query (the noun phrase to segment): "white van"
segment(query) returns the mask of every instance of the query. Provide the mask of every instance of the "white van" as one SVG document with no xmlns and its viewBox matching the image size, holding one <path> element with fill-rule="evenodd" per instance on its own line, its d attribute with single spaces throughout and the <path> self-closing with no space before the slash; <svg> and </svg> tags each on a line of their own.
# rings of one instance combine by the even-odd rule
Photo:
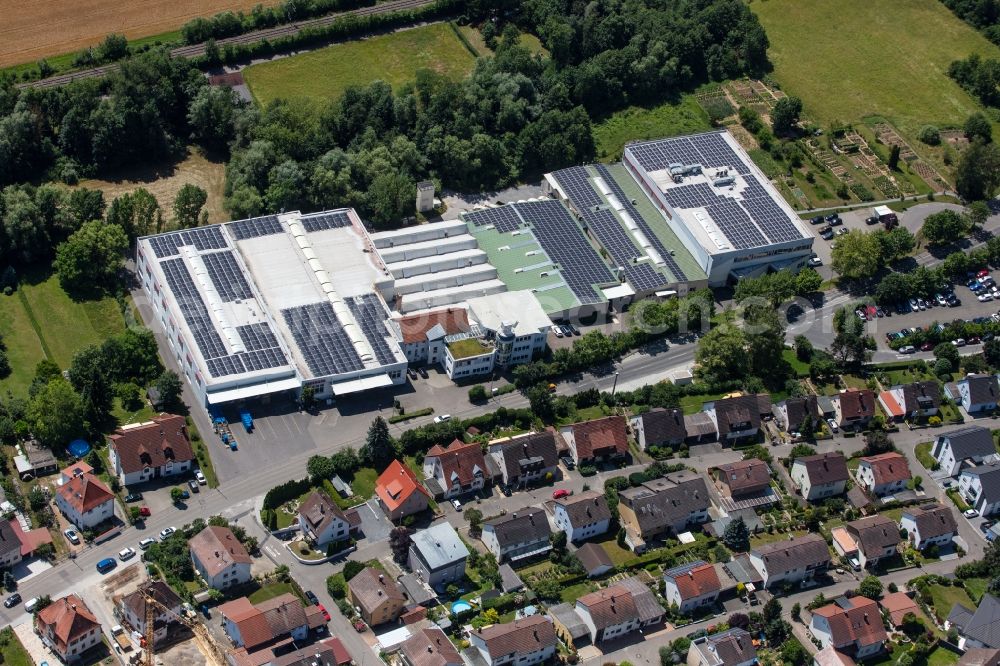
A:
<svg viewBox="0 0 1000 666">
<path fill-rule="evenodd" d="M 39 598 L 36 597 L 28 600 L 24 605 L 26 611 L 30 613 L 34 612 L 37 607 L 39 603 Z"/>
</svg>

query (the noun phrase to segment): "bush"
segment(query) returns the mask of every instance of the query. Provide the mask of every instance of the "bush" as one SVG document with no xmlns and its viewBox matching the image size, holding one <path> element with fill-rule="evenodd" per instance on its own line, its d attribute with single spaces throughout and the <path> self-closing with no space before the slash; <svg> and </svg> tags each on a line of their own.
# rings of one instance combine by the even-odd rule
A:
<svg viewBox="0 0 1000 666">
<path fill-rule="evenodd" d="M 939 145 L 941 141 L 940 131 L 935 125 L 924 125 L 918 132 L 917 136 L 918 140 L 928 145 Z"/>
<path fill-rule="evenodd" d="M 351 560 L 344 565 L 343 576 L 346 582 L 352 579 L 366 567 L 365 563 Z"/>
<path fill-rule="evenodd" d="M 485 387 L 481 384 L 477 384 L 470 388 L 468 392 L 468 395 L 470 402 L 477 403 L 486 401 L 488 397 Z"/>
<path fill-rule="evenodd" d="M 583 465 L 578 468 L 580 475 L 586 477 L 593 476 L 597 474 L 597 467 L 590 465 Z"/>
<path fill-rule="evenodd" d="M 346 596 L 347 588 L 345 579 L 343 573 L 340 573 L 329 576 L 327 579 L 327 590 L 334 599 L 344 599 Z"/>
</svg>

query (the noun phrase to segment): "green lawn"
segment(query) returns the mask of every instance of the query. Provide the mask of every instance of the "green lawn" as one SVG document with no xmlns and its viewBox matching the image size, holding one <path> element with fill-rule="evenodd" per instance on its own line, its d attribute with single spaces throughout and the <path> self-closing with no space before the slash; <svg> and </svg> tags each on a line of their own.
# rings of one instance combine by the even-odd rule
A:
<svg viewBox="0 0 1000 666">
<path fill-rule="evenodd" d="M 916 445 L 914 450 L 916 456 L 921 464 L 929 471 L 930 471 L 936 462 L 932 456 L 931 456 L 932 442 L 924 442 Z"/>
<path fill-rule="evenodd" d="M 74 302 L 61 288 L 55 276 L 37 280 L 27 279 L 11 297 L 4 297 L 0 309 L 0 332 L 7 347 L 13 374 L 0 382 L 0 391 L 10 390 L 16 395 L 25 396 L 37 363 L 47 356 L 62 368 L 68 368 L 74 354 L 87 345 L 98 344 L 111 335 L 122 332 L 126 326 L 115 299 L 107 298 L 97 301 Z"/>
<path fill-rule="evenodd" d="M 33 666 L 33 662 L 29 654 L 22 645 L 11 627 L 5 627 L 0 634 L 0 658 L 0 662 L 7 666 Z"/>
<path fill-rule="evenodd" d="M 927 655 L 926 662 L 927 666 L 949 666 L 956 663 L 960 656 L 942 647 L 937 647 Z"/>
<path fill-rule="evenodd" d="M 751 547 L 753 548 L 770 543 L 788 540 L 790 535 L 796 537 L 803 536 L 807 533 L 804 531 L 794 531 L 790 533 L 786 532 L 784 533 L 776 532 L 772 534 L 764 532 L 751 536 Z"/>
<path fill-rule="evenodd" d="M 889 385 L 895 385 L 931 379 L 934 379 L 931 375 L 918 369 L 904 368 L 885 371 L 886 378 Z"/>
<path fill-rule="evenodd" d="M 287 593 L 296 595 L 296 591 L 290 583 L 275 582 L 262 587 L 248 596 L 251 603 L 256 604 L 266 601 Z"/>
<path fill-rule="evenodd" d="M 475 59 L 460 41 L 447 23 L 438 23 L 390 34 L 334 45 L 308 53 L 252 66 L 244 70 L 244 77 L 258 103 L 264 105 L 277 98 L 308 98 L 325 101 L 338 99 L 347 87 L 366 84 L 376 80 L 384 80 L 395 88 L 412 81 L 418 69 L 429 69 L 453 79 L 464 77 L 473 69 Z"/>
<path fill-rule="evenodd" d="M 785 349 L 782 354 L 785 361 L 788 362 L 791 367 L 798 377 L 809 377 L 809 364 L 798 359 L 794 349 Z"/>
<path fill-rule="evenodd" d="M 954 586 L 945 586 L 936 584 L 929 587 L 932 598 L 932 604 L 936 614 L 940 618 L 946 618 L 955 604 L 959 603 L 971 609 L 975 609 L 976 605 L 973 603 L 965 589 Z"/>
<path fill-rule="evenodd" d="M 560 591 L 561 600 L 566 603 L 573 603 L 582 596 L 597 590 L 597 586 L 593 583 L 589 581 L 584 581 L 579 583 L 565 587 Z"/>
<path fill-rule="evenodd" d="M 651 108 L 631 107 L 617 112 L 593 125 L 593 131 L 598 159 L 602 161 L 621 160 L 624 144 L 631 141 L 673 136 L 698 132 L 712 129 L 707 115 L 692 95 L 686 95 L 677 103 L 665 103 Z"/>
<path fill-rule="evenodd" d="M 974 29 L 957 18 L 938 0 L 808 0 L 772 0 L 749 4 L 766 29 L 770 44 L 768 55 L 775 68 L 773 75 L 786 93 L 802 98 L 807 116 L 827 127 L 832 121 L 855 122 L 874 114 L 887 118 L 912 137 L 923 124 L 960 126 L 980 106 L 945 74 L 950 63 L 973 53 L 997 58 L 1000 51 Z"/>
<path fill-rule="evenodd" d="M 375 485 L 378 475 L 373 468 L 361 468 L 355 474 L 350 483 L 354 496 L 366 500 L 374 496 Z"/>
<path fill-rule="evenodd" d="M 986 591 L 991 579 L 983 578 L 971 578 L 964 580 L 965 590 L 970 598 L 978 602 Z"/>
<path fill-rule="evenodd" d="M 620 566 L 635 557 L 633 552 L 618 545 L 616 538 L 600 543 L 600 545 L 606 552 L 616 567 Z"/>
</svg>

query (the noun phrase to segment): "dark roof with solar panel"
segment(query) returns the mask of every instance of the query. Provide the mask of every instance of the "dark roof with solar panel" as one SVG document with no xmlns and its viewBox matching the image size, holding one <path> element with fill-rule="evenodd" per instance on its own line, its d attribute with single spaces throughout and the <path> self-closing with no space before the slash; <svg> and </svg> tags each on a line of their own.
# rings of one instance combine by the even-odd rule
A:
<svg viewBox="0 0 1000 666">
<path fill-rule="evenodd" d="M 231 222 L 226 225 L 237 241 L 264 236 L 283 233 L 284 230 L 277 216 L 273 215 L 269 215 L 260 217 Z"/>
<path fill-rule="evenodd" d="M 176 255 L 178 251 L 178 247 L 192 245 L 200 251 L 215 249 L 221 249 L 227 247 L 227 243 L 218 225 L 214 225 L 153 236 L 148 239 L 157 257 L 161 258 Z"/>
<path fill-rule="evenodd" d="M 253 297 L 250 287 L 231 251 L 205 253 L 202 258 L 211 280 L 223 302 L 229 302 Z"/>
<path fill-rule="evenodd" d="M 281 311 L 283 318 L 312 374 L 317 377 L 339 374 L 363 370 L 364 366 L 360 357 L 347 335 L 332 306 L 328 301 L 285 309 Z"/>
<path fill-rule="evenodd" d="M 735 249 L 746 249 L 808 238 L 763 185 L 756 170 L 727 143 L 723 131 L 637 143 L 627 146 L 626 150 L 637 165 L 647 172 L 668 171 L 675 165 L 698 165 L 709 178 L 714 177 L 705 172 L 735 176 L 745 185 L 740 189 L 733 189 L 728 184 L 717 186 L 704 182 L 670 185 L 664 188 L 664 197 L 672 207 L 683 210 L 704 209 Z"/>
<path fill-rule="evenodd" d="M 348 215 L 344 210 L 330 213 L 321 213 L 312 215 L 302 216 L 301 221 L 306 231 L 311 232 L 346 227 L 350 227 L 352 223 Z"/>
</svg>

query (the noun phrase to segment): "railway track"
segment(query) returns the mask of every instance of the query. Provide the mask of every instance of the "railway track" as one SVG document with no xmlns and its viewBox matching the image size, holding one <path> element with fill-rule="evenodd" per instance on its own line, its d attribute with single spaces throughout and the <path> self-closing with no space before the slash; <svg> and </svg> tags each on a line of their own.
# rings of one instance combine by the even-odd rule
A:
<svg viewBox="0 0 1000 666">
<path fill-rule="evenodd" d="M 302 21 L 298 21 L 222 39 L 216 41 L 217 47 L 222 48 L 228 45 L 237 45 L 250 44 L 266 40 L 274 40 L 297 35 L 309 29 L 326 27 L 348 16 L 362 16 L 391 13 L 422 8 L 434 4 L 435 0 L 391 0 L 378 4 L 359 8 Z M 50 88 L 65 85 L 74 81 L 89 78 L 101 77 L 119 69 L 118 62 L 97 67 L 58 75 L 35 81 L 17 84 L 17 88 Z M 197 44 L 183 46 L 172 49 L 169 53 L 173 58 L 193 58 L 205 55 L 205 42 Z"/>
</svg>

